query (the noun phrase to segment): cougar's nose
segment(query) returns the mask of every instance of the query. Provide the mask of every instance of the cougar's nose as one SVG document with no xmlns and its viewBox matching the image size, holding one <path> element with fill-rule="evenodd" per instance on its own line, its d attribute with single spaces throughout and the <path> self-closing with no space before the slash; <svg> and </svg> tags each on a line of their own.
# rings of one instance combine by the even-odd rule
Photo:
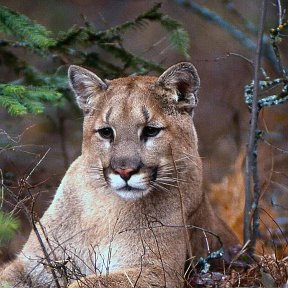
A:
<svg viewBox="0 0 288 288">
<path fill-rule="evenodd" d="M 132 168 L 118 168 L 114 170 L 116 174 L 119 174 L 121 178 L 125 180 L 126 181 L 128 181 L 131 177 L 131 176 L 137 172 L 137 170 Z"/>
</svg>

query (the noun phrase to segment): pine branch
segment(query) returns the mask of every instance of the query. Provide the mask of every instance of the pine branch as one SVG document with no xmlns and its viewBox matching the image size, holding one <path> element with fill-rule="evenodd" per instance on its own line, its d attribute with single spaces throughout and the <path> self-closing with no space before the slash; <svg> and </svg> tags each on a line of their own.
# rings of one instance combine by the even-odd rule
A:
<svg viewBox="0 0 288 288">
<path fill-rule="evenodd" d="M 57 43 L 55 44 L 55 48 L 62 48 L 76 44 L 79 44 L 85 42 L 93 42 L 97 39 L 89 39 L 89 34 L 91 38 L 91 35 L 90 28 L 84 27 L 80 27 L 76 25 L 74 25 L 66 32 L 63 31 L 59 32 L 57 39 Z"/>
<path fill-rule="evenodd" d="M 85 54 L 85 59 L 82 65 L 86 67 L 93 67 L 99 71 L 103 78 L 115 78 L 119 75 L 124 73 L 123 68 L 123 67 L 118 66 L 113 62 L 109 62 L 100 57 L 98 53 L 94 52 L 90 53 Z"/>
<path fill-rule="evenodd" d="M 56 41 L 52 37 L 50 32 L 47 29 L 41 25 L 34 22 L 24 15 L 22 15 L 0 4 L 0 31 L 1 31 L 14 37 L 19 41 L 25 42 L 30 48 L 35 49 L 46 49 L 54 45 L 55 45 Z"/>
<path fill-rule="evenodd" d="M 9 215 L 5 214 L 1 211 L 0 212 L 0 247 L 2 247 L 5 243 L 11 239 L 14 233 L 18 230 L 19 226 L 19 222 L 17 219 L 13 218 Z"/>
<path fill-rule="evenodd" d="M 77 43 L 95 43 L 99 44 L 108 43 L 122 43 L 122 36 L 130 30 L 142 28 L 150 21 L 159 23 L 168 31 L 168 37 L 171 47 L 189 59 L 188 50 L 190 45 L 189 42 L 189 36 L 181 24 L 172 18 L 160 12 L 161 4 L 156 4 L 151 9 L 135 18 L 134 20 L 125 22 L 124 24 L 113 27 L 104 31 L 97 32 L 94 26 L 87 22 L 85 27 L 80 27 L 74 26 L 66 32 L 61 32 L 59 35 L 59 39 L 56 45 L 59 48 Z"/>
<path fill-rule="evenodd" d="M 158 64 L 133 54 L 123 47 L 123 37 L 129 30 L 142 28 L 151 21 L 158 23 L 166 29 L 171 47 L 184 55 L 188 58 L 189 40 L 188 34 L 178 22 L 164 14 L 160 10 L 161 4 L 156 4 L 152 8 L 130 21 L 103 31 L 97 31 L 95 27 L 86 21 L 85 27 L 74 26 L 67 31 L 59 33 L 56 40 L 46 28 L 34 22 L 27 17 L 0 5 L 0 31 L 13 36 L 15 40 L 5 39 L 0 40 L 0 63 L 13 70 L 19 78 L 6 85 L 0 83 L 0 105 L 6 108 L 11 115 L 23 115 L 29 113 L 38 114 L 44 112 L 44 103 L 49 102 L 53 104 L 57 104 L 61 95 L 70 100 L 67 90 L 67 80 L 65 74 L 58 73 L 52 74 L 43 72 L 24 60 L 20 59 L 15 50 L 10 50 L 11 47 L 31 51 L 46 57 L 56 60 L 65 66 L 71 63 L 96 69 L 101 77 L 115 77 L 132 72 L 138 74 L 146 74 L 151 71 L 163 72 L 163 68 Z M 102 59 L 98 51 L 103 49 L 109 55 L 108 60 Z"/>
<path fill-rule="evenodd" d="M 132 68 L 137 74 L 145 74 L 149 71 L 153 70 L 154 71 L 162 72 L 163 68 L 159 65 L 156 63 L 149 61 L 146 60 L 133 54 L 122 48 L 115 45 L 105 44 L 100 44 L 99 42 L 99 46 L 108 51 L 115 57 L 122 60 L 124 62 L 124 66 Z"/>
<path fill-rule="evenodd" d="M 160 21 L 163 14 L 158 10 L 161 8 L 161 4 L 155 4 L 151 9 L 135 18 L 134 20 L 125 22 L 125 23 L 111 28 L 103 31 L 97 31 L 94 26 L 87 22 L 85 27 L 79 27 L 75 25 L 70 29 L 66 32 L 60 32 L 58 36 L 58 40 L 56 46 L 59 47 L 70 45 L 75 43 L 91 42 L 108 42 L 110 43 L 116 40 L 119 40 L 120 34 L 123 34 L 133 29 L 141 28 L 146 25 L 150 21 Z"/>
<path fill-rule="evenodd" d="M 161 21 L 162 16 L 163 18 L 163 14 L 159 11 L 161 7 L 161 3 L 157 3 L 149 10 L 140 15 L 133 20 L 132 21 L 128 21 L 120 25 L 111 28 L 105 31 L 98 32 L 97 35 L 98 37 L 102 37 L 104 36 L 105 38 L 110 35 L 112 35 L 109 37 L 113 37 L 116 35 L 123 34 L 133 29 L 143 28 L 146 24 L 147 25 L 148 21 Z"/>
<path fill-rule="evenodd" d="M 22 85 L 4 84 L 0 84 L 0 105 L 7 109 L 8 112 L 12 115 L 18 116 L 23 115 L 29 113 L 38 114 L 43 113 L 44 109 L 44 102 L 51 102 L 55 104 L 58 100 L 59 101 L 62 95 L 55 90 L 49 87 L 27 87 Z"/>
<path fill-rule="evenodd" d="M 168 33 L 169 41 L 172 47 L 187 58 L 190 58 L 188 52 L 190 45 L 189 40 L 189 36 L 186 30 L 183 29 L 182 25 L 175 20 L 166 15 L 161 18 L 161 23 Z"/>
</svg>

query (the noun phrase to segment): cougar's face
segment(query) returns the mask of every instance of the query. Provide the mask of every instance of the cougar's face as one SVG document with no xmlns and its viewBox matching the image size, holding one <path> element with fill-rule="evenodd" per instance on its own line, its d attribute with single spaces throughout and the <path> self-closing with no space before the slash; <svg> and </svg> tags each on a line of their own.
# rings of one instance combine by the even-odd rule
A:
<svg viewBox="0 0 288 288">
<path fill-rule="evenodd" d="M 181 159 L 188 159 L 197 149 L 197 139 L 191 117 L 194 108 L 198 101 L 199 78 L 196 70 L 191 63 L 184 62 L 175 65 L 166 70 L 159 78 L 153 77 L 129 77 L 116 79 L 108 82 L 102 80 L 92 72 L 78 66 L 70 66 L 68 73 L 70 85 L 75 94 L 78 105 L 85 112 L 82 153 L 92 179 L 100 185 L 107 187 L 113 192 L 125 199 L 139 199 L 151 193 L 169 193 L 178 186 L 178 168 L 189 167 Z"/>
<path fill-rule="evenodd" d="M 106 93 L 106 97 L 107 101 L 102 102 L 102 108 L 100 112 L 95 111 L 95 116 L 91 116 L 89 128 L 93 132 L 90 140 L 91 154 L 100 159 L 100 166 L 98 171 L 102 176 L 105 183 L 110 189 L 124 199 L 138 199 L 145 196 L 154 190 L 164 188 L 159 183 L 159 179 L 172 174 L 173 168 L 168 164 L 170 157 L 170 148 L 169 144 L 170 140 L 169 125 L 164 116 L 160 112 L 160 108 L 156 101 L 147 95 L 148 91 L 138 86 L 139 84 L 131 90 L 129 86 L 115 87 L 111 84 Z"/>
</svg>

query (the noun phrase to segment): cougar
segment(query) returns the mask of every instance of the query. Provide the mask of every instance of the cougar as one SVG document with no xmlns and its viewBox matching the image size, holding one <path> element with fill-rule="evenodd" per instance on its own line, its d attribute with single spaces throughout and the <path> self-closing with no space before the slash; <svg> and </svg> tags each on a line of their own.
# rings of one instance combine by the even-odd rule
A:
<svg viewBox="0 0 288 288">
<path fill-rule="evenodd" d="M 90 71 L 75 65 L 70 66 L 68 73 L 69 83 L 84 114 L 82 154 L 69 168 L 60 185 L 50 206 L 37 225 L 36 233 L 32 231 L 21 253 L 1 273 L 1 281 L 14 287 L 103 287 L 165 287 L 172 288 L 185 286 L 185 266 L 190 261 L 220 248 L 222 244 L 226 247 L 239 242 L 223 221 L 217 217 L 202 187 L 202 166 L 198 151 L 198 140 L 193 121 L 194 110 L 197 105 L 200 82 L 197 71 L 191 63 L 184 62 L 175 65 L 166 70 L 160 77 L 134 76 L 109 80 L 103 80 Z"/>
</svg>

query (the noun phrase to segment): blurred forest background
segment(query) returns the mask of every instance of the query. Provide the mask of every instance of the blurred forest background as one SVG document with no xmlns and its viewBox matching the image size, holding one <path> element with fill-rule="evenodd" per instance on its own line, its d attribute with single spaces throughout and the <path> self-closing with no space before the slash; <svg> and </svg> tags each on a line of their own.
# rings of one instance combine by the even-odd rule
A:
<svg viewBox="0 0 288 288">
<path fill-rule="evenodd" d="M 190 41 L 188 56 L 172 48 L 168 41 L 169 33 L 159 23 L 147 21 L 145 25 L 128 31 L 123 37 L 122 46 L 135 55 L 158 64 L 164 68 L 187 59 L 195 65 L 201 78 L 200 102 L 195 113 L 195 122 L 199 137 L 200 154 L 204 163 L 204 185 L 211 195 L 214 205 L 242 240 L 244 199 L 243 162 L 248 137 L 247 133 L 249 126 L 249 110 L 244 101 L 244 87 L 253 80 L 253 66 L 249 60 L 254 60 L 255 55 L 260 1 L 256 0 L 187 1 L 167 0 L 162 2 L 161 13 L 166 14 L 178 21 L 188 33 Z M 11 116 L 4 108 L 0 106 L 0 182 L 15 192 L 19 201 L 31 193 L 37 196 L 37 201 L 33 201 L 34 212 L 40 217 L 49 204 L 60 181 L 71 162 L 80 154 L 81 144 L 82 114 L 68 98 L 55 105 L 47 104 L 43 113 L 38 115 L 28 114 L 20 116 Z M 279 246 L 284 251 L 287 245 L 288 213 L 288 115 L 287 104 L 262 109 L 259 119 L 259 128 L 265 132 L 259 143 L 259 169 L 261 193 L 261 239 L 257 247 L 259 253 L 263 253 L 262 248 L 275 252 Z M 1 0 L 0 4 L 27 16 L 52 31 L 52 35 L 58 35 L 59 31 L 66 31 L 74 25 L 84 26 L 90 23 L 99 31 L 108 29 L 134 19 L 153 7 L 155 1 L 137 0 L 107 0 L 33 1 Z M 128 75 L 134 72 L 133 65 L 126 67 L 118 58 L 114 62 L 123 68 L 119 70 L 109 67 L 111 74 L 105 73 L 95 64 L 81 62 L 81 57 L 66 57 L 65 54 L 55 57 L 44 57 L 15 46 L 11 51 L 42 72 L 53 74 L 63 78 L 70 64 L 78 64 L 94 70 L 100 77 L 113 78 L 119 74 Z M 263 59 L 263 66 L 268 76 L 275 78 L 279 77 L 279 71 L 269 49 L 269 30 L 279 25 L 279 20 L 277 1 L 269 1 L 265 26 L 265 51 Z M 0 256 L 0 262 L 6 260 L 12 253 L 17 252 L 28 235 L 30 227 L 19 207 L 14 208 L 13 200 L 7 196 L 1 203 L 1 208 L 7 212 L 12 210 L 21 222 L 20 230 L 10 243 L 9 250 L 3 248 Z M 10 70 L 6 57 L 0 54 L 0 83 L 16 83 L 23 76 L 21 70 Z M 283 37 L 280 49 L 283 65 L 288 63 L 288 31 L 283 31 Z M 105 49 L 90 46 L 88 52 L 108 62 L 114 59 Z M 161 69 L 157 66 L 144 65 L 135 72 L 145 73 L 151 70 L 154 75 L 161 74 Z M 188 3 L 195 3 L 206 9 L 202 11 Z M 287 8 L 288 1 L 282 1 L 283 11 Z M 0 40 L 0 49 L 6 44 Z M 62 90 L 67 83 L 63 82 Z M 3 185 L 0 192 L 4 193 Z"/>
</svg>

